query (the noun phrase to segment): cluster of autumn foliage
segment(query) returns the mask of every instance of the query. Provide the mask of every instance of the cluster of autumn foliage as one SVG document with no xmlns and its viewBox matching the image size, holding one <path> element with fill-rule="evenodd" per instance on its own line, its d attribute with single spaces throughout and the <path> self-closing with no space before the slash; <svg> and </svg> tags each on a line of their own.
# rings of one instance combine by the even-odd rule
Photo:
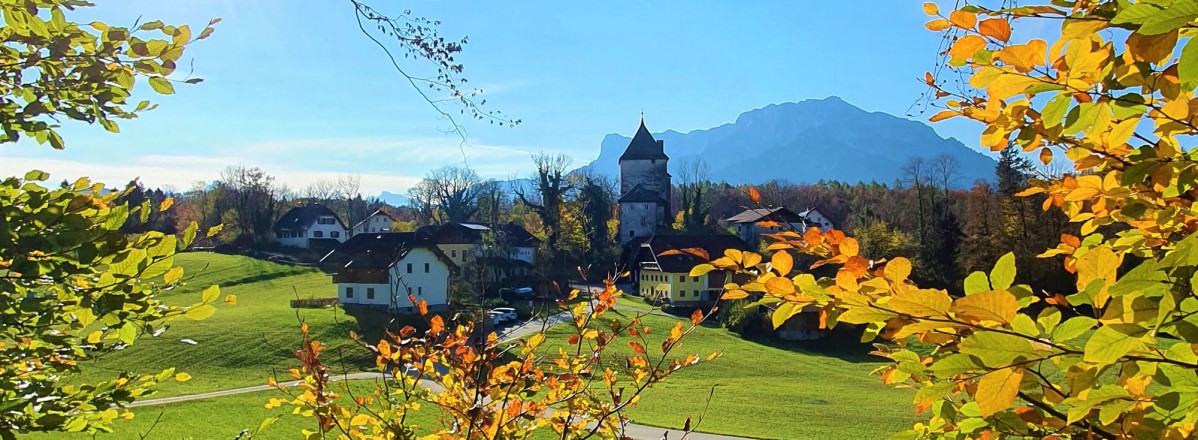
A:
<svg viewBox="0 0 1198 440">
<path fill-rule="evenodd" d="M 1046 194 L 1042 208 L 1059 210 L 1080 226 L 1081 236 L 1066 235 L 1040 257 L 1057 259 L 1076 280 L 1074 292 L 1054 292 L 1019 283 L 1013 256 L 1000 258 L 992 271 L 971 273 L 964 281 L 964 295 L 954 298 L 941 289 L 923 289 L 908 280 L 911 264 L 905 259 L 869 260 L 858 254 L 858 242 L 833 230 L 776 233 L 769 265 L 758 256 L 721 259 L 712 264 L 755 277 L 750 282 L 730 286 L 726 299 L 756 295 L 778 315 L 816 309 L 827 326 L 843 323 L 867 325 L 866 338 L 888 338 L 894 345 L 879 345 L 878 353 L 894 362 L 879 372 L 885 382 L 915 389 L 915 408 L 929 417 L 899 438 L 1192 438 L 1198 418 L 1198 301 L 1193 289 L 1198 259 L 1195 158 L 1184 140 L 1198 133 L 1194 89 L 1198 82 L 1198 45 L 1193 39 L 1198 3 L 1179 1 L 1083 1 L 994 9 L 967 4 L 945 14 L 929 2 L 923 9 L 934 18 L 926 27 L 945 34 L 944 64 L 925 76 L 935 101 L 945 109 L 930 119 L 967 118 L 986 124 L 981 143 L 995 152 L 1014 145 L 1047 163 L 1060 154 L 1073 162 L 1073 173 L 1036 181 L 1020 195 Z M 815 255 L 821 264 L 840 265 L 835 277 L 817 280 L 806 274 L 790 274 L 791 252 Z M 1017 40 L 1012 23 L 1040 20 L 1061 24 L 1061 38 L 1051 43 L 1039 39 Z M 971 89 L 953 90 L 939 76 L 966 76 Z"/>
</svg>

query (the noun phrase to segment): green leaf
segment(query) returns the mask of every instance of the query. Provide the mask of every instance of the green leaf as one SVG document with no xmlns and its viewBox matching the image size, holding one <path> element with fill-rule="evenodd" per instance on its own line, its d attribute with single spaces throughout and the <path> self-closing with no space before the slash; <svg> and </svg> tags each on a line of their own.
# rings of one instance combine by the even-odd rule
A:
<svg viewBox="0 0 1198 440">
<path fill-rule="evenodd" d="M 1151 17 L 1161 11 L 1161 7 L 1147 2 L 1139 2 L 1131 5 L 1120 5 L 1118 12 L 1112 20 L 1111 23 L 1115 25 L 1130 24 L 1137 25 L 1142 24 Z"/>
<path fill-rule="evenodd" d="M 203 304 L 189 308 L 184 314 L 188 318 L 194 320 L 203 320 L 211 316 L 216 312 L 216 308 L 209 304 Z"/>
<path fill-rule="evenodd" d="M 970 274 L 964 281 L 964 290 L 967 296 L 968 295 L 979 292 L 982 292 L 991 290 L 990 283 L 985 273 L 978 271 Z"/>
<path fill-rule="evenodd" d="M 1196 39 L 1191 38 L 1184 47 L 1181 52 L 1178 67 L 1178 74 L 1183 90 L 1192 91 L 1198 86 L 1198 43 L 1195 43 Z"/>
<path fill-rule="evenodd" d="M 1144 343 L 1139 338 L 1147 331 L 1141 327 L 1133 324 L 1114 324 L 1099 327 L 1089 339 L 1085 345 L 1083 358 L 1085 362 L 1101 365 L 1108 365 L 1114 363 L 1122 357 L 1134 351 L 1138 352 L 1145 349 Z"/>
<path fill-rule="evenodd" d="M 157 92 L 165 95 L 169 95 L 174 93 L 174 88 L 170 81 L 165 78 L 161 77 L 150 77 L 149 82 L 150 86 Z"/>
<path fill-rule="evenodd" d="M 1198 18 L 1198 0 L 1176 0 L 1168 7 L 1162 11 L 1152 14 L 1144 21 L 1138 32 L 1145 35 L 1154 35 L 1163 34 L 1177 29 Z"/>
<path fill-rule="evenodd" d="M 1093 318 L 1082 316 L 1078 316 L 1064 321 L 1057 325 L 1053 333 L 1053 338 L 1055 341 L 1062 342 L 1071 340 L 1081 336 L 1091 329 L 1097 324 L 1097 320 Z"/>
<path fill-rule="evenodd" d="M 24 180 L 29 181 L 44 181 L 49 178 L 49 174 L 43 171 L 39 170 L 31 170 L 24 175 Z"/>
<path fill-rule="evenodd" d="M 1012 285 L 1016 275 L 1015 258 L 1013 252 L 1009 252 L 1000 258 L 991 272 L 990 277 L 990 282 L 994 290 L 1004 290 L 1008 288 Z"/>
<path fill-rule="evenodd" d="M 774 328 L 776 329 L 782 326 L 788 319 L 802 311 L 803 307 L 798 305 L 797 308 L 795 303 L 788 302 L 781 305 L 771 313 L 771 320 Z"/>
<path fill-rule="evenodd" d="M 117 333 L 118 340 L 127 344 L 133 344 L 137 336 L 137 326 L 132 322 L 127 322 L 122 326 L 120 327 Z"/>
<path fill-rule="evenodd" d="M 1059 93 L 1045 105 L 1041 113 L 1042 120 L 1047 128 L 1055 127 L 1062 124 L 1064 117 L 1068 111 L 1072 100 L 1071 94 L 1067 93 Z"/>
<path fill-rule="evenodd" d="M 982 361 L 985 366 L 993 368 L 1002 368 L 1013 364 L 1018 360 L 1027 360 L 1036 359 L 1040 357 L 1028 339 L 1018 336 L 991 331 L 982 330 L 964 339 L 959 345 L 960 352 L 971 355 Z"/>
</svg>

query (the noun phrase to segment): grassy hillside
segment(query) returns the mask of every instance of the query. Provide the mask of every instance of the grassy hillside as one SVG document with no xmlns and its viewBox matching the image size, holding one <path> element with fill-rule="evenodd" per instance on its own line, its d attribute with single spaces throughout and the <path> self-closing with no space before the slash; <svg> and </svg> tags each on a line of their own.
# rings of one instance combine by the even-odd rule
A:
<svg viewBox="0 0 1198 440">
<path fill-rule="evenodd" d="M 357 320 L 336 309 L 291 309 L 288 301 L 297 297 L 332 297 L 335 292 L 329 276 L 315 269 L 282 265 L 245 257 L 203 253 L 187 253 L 177 256 L 177 262 L 184 268 L 187 285 L 166 295 L 167 302 L 185 305 L 197 301 L 201 290 L 213 284 L 221 285 L 222 294 L 237 295 L 236 305 L 221 304 L 217 313 L 204 321 L 177 319 L 171 322 L 169 330 L 158 337 L 144 337 L 128 349 L 113 353 L 83 365 L 89 379 L 112 377 L 115 371 L 125 370 L 140 373 L 153 373 L 172 366 L 192 375 L 193 379 L 185 383 L 163 382 L 154 398 L 265 384 L 267 376 L 275 372 L 285 377 L 288 369 L 295 366 L 293 355 L 299 344 L 299 319 L 309 322 L 315 337 L 331 345 L 327 360 L 338 368 L 354 371 L 366 361 L 346 336 L 350 330 L 357 330 Z M 345 363 L 336 362 L 339 348 L 345 348 Z M 195 341 L 195 345 L 184 343 L 184 339 Z"/>
<path fill-rule="evenodd" d="M 832 439 L 878 439 L 910 427 L 917 419 L 911 406 L 912 393 L 883 385 L 877 377 L 869 374 L 880 362 L 864 353 L 864 347 L 850 341 L 840 345 L 826 342 L 767 345 L 742 339 L 735 334 L 719 328 L 699 328 L 685 339 L 678 354 L 696 353 L 702 356 L 718 351 L 724 353 L 717 360 L 678 373 L 645 393 L 641 401 L 629 414 L 635 423 L 680 428 L 688 416 L 697 421 L 714 386 L 714 394 L 700 431 L 761 438 Z M 647 315 L 642 321 L 654 330 L 649 339 L 650 354 L 657 350 L 677 318 Z M 547 341 L 547 353 L 554 353 L 572 331 L 567 325 L 551 328 Z M 628 346 L 620 345 L 610 352 L 618 360 L 633 354 Z"/>
<path fill-rule="evenodd" d="M 716 394 L 702 426 L 702 431 L 765 438 L 884 438 L 916 421 L 910 405 L 911 393 L 889 388 L 867 374 L 879 364 L 858 350 L 818 349 L 800 345 L 772 346 L 744 340 L 719 328 L 701 328 L 684 342 L 683 351 L 704 354 L 722 350 L 723 358 L 673 376 L 667 383 L 650 390 L 630 415 L 638 423 L 679 428 L 688 416 L 698 417 L 713 386 Z M 167 295 L 167 301 L 190 305 L 202 289 L 214 283 L 222 285 L 222 293 L 238 295 L 237 305 L 222 305 L 214 316 L 204 321 L 176 320 L 167 332 L 156 338 L 144 338 L 131 348 L 83 365 L 90 378 L 109 377 L 120 369 L 150 374 L 173 366 L 194 376 L 188 383 L 164 382 L 155 398 L 265 384 L 266 377 L 275 372 L 282 376 L 295 365 L 292 355 L 299 342 L 298 319 L 309 322 L 313 335 L 331 346 L 324 359 L 340 371 L 360 371 L 374 362 L 346 336 L 350 330 L 374 335 L 385 321 L 376 315 L 354 318 L 337 309 L 291 309 L 288 300 L 298 297 L 332 297 L 335 293 L 329 276 L 313 269 L 280 265 L 244 257 L 191 252 L 178 257 L 190 284 Z M 270 414 L 261 405 L 272 393 L 266 392 L 138 409 L 135 421 L 119 424 L 117 433 L 103 438 L 134 438 L 162 411 L 164 415 L 150 438 L 227 438 L 244 428 L 253 428 Z M 290 438 L 299 428 L 298 421 L 271 426 L 269 438 Z M 674 318 L 653 316 L 644 319 L 659 335 L 673 325 Z M 561 325 L 552 329 L 548 341 L 565 342 L 569 328 Z M 617 355 L 628 355 L 627 347 L 619 347 Z M 195 340 L 196 345 L 184 344 L 181 339 Z M 196 426 L 206 426 L 211 431 L 196 431 Z M 557 351 L 547 341 L 546 349 Z"/>
</svg>

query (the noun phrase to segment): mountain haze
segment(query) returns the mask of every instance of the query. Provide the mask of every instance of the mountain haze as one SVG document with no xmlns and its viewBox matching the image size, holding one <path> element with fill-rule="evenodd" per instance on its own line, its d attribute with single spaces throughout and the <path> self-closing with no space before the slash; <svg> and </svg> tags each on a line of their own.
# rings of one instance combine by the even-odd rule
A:
<svg viewBox="0 0 1198 440">
<path fill-rule="evenodd" d="M 956 159 L 958 179 L 953 184 L 961 189 L 980 179 L 993 180 L 995 160 L 968 147 L 954 138 L 941 138 L 929 125 L 880 112 L 867 112 L 836 97 L 771 105 L 741 114 L 735 122 L 708 129 L 681 133 L 671 130 L 654 134 L 655 138 L 663 141 L 671 173 L 678 177 L 678 167 L 688 158 L 699 157 L 710 166 L 710 180 L 741 184 L 754 184 L 776 179 L 796 183 L 812 183 L 822 180 L 835 180 L 853 183 L 860 181 L 890 184 L 903 178 L 902 167 L 913 157 L 933 158 L 945 154 Z M 613 176 L 619 176 L 618 159 L 628 145 L 629 137 L 609 133 L 603 140 L 599 157 L 588 165 L 589 170 Z"/>
</svg>

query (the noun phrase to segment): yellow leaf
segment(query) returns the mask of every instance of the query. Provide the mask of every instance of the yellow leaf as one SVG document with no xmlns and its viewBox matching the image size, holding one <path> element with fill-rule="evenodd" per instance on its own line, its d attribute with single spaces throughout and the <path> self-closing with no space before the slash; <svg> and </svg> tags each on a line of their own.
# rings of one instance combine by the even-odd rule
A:
<svg viewBox="0 0 1198 440">
<path fill-rule="evenodd" d="M 977 22 L 977 16 L 975 13 L 961 10 L 956 10 L 951 12 L 949 18 L 951 23 L 956 26 L 965 29 L 973 29 Z"/>
<path fill-rule="evenodd" d="M 216 309 L 214 306 L 207 304 L 202 304 L 200 305 L 189 308 L 184 314 L 187 318 L 194 320 L 202 320 L 211 316 L 215 313 Z"/>
<path fill-rule="evenodd" d="M 900 282 L 906 279 L 910 274 L 912 270 L 912 264 L 906 257 L 897 257 L 888 262 L 884 268 L 884 276 L 892 282 Z"/>
<path fill-rule="evenodd" d="M 721 299 L 726 300 L 733 300 L 747 298 L 749 294 L 743 290 L 735 289 L 725 292 L 721 297 Z"/>
<path fill-rule="evenodd" d="M 230 294 L 225 297 L 224 301 L 228 304 L 233 305 L 235 305 L 237 301 L 237 296 L 232 294 Z"/>
<path fill-rule="evenodd" d="M 1116 148 L 1125 145 L 1134 133 L 1136 126 L 1141 119 L 1136 118 L 1128 119 L 1113 126 L 1108 136 L 1106 145 L 1110 148 Z"/>
<path fill-rule="evenodd" d="M 1010 38 L 1011 34 L 1011 29 L 1009 24 L 1006 20 L 998 18 L 994 18 L 990 19 L 984 20 L 979 24 L 979 31 L 982 35 L 996 39 L 1003 42 L 1007 42 Z"/>
<path fill-rule="evenodd" d="M 1075 265 L 1077 272 L 1077 287 L 1079 291 L 1084 290 L 1092 281 L 1100 279 L 1104 280 L 1105 284 L 1097 294 L 1094 301 L 1094 306 L 1103 307 L 1109 297 L 1108 286 L 1112 284 L 1116 276 L 1116 272 L 1122 261 L 1122 257 L 1105 246 L 1099 246 L 1091 249 L 1079 256 Z"/>
<path fill-rule="evenodd" d="M 946 317 L 952 305 L 952 300 L 945 291 L 932 289 L 918 290 L 912 289 L 899 294 L 891 298 L 886 304 L 887 308 L 899 313 L 916 317 Z"/>
<path fill-rule="evenodd" d="M 90 333 L 86 339 L 87 342 L 91 344 L 95 344 L 100 342 L 102 335 L 103 337 L 103 331 L 97 330 Z"/>
<path fill-rule="evenodd" d="M 957 299 L 952 306 L 952 310 L 958 317 L 980 321 L 993 321 L 1003 324 L 1007 324 L 1013 320 L 1019 307 L 1018 302 L 1012 293 L 1002 290 L 992 290 L 973 294 Z"/>
<path fill-rule="evenodd" d="M 948 20 L 942 19 L 936 19 L 926 23 L 925 26 L 928 30 L 934 31 L 936 32 L 943 31 L 950 28 L 951 24 Z"/>
<path fill-rule="evenodd" d="M 774 253 L 771 259 L 771 265 L 778 274 L 784 276 L 790 273 L 793 267 L 793 257 L 785 249 Z"/>
<path fill-rule="evenodd" d="M 158 211 L 167 211 L 174 203 L 173 197 L 168 197 L 161 201 Z"/>
<path fill-rule="evenodd" d="M 1014 67 L 1018 72 L 1030 72 L 1036 67 L 1045 64 L 1045 59 L 1046 43 L 1042 40 L 1031 40 L 1027 44 L 1013 45 L 1008 46 L 1000 50 L 996 55 L 999 60 Z"/>
<path fill-rule="evenodd" d="M 537 333 L 528 339 L 528 348 L 533 349 L 537 348 L 545 339 L 546 337 L 544 333 Z"/>
<path fill-rule="evenodd" d="M 188 373 L 182 372 L 175 374 L 175 380 L 179 382 L 185 382 L 190 381 L 191 377 Z"/>
<path fill-rule="evenodd" d="M 987 373 L 979 380 L 977 390 L 974 397 L 983 416 L 986 417 L 1011 407 L 1019 391 L 1021 381 L 1024 373 L 1022 368 L 1009 367 Z"/>
<path fill-rule="evenodd" d="M 698 264 L 691 269 L 689 273 L 689 277 L 696 277 L 704 275 L 716 269 L 712 264 Z"/>
<path fill-rule="evenodd" d="M 948 52 L 951 57 L 955 59 L 969 59 L 979 50 L 985 48 L 987 44 L 984 38 L 976 35 L 968 35 L 956 41 Z"/>
<path fill-rule="evenodd" d="M 165 284 L 173 284 L 179 281 L 183 275 L 183 268 L 178 266 L 170 268 L 164 276 L 163 280 Z"/>
<path fill-rule="evenodd" d="M 350 420 L 350 425 L 355 426 L 362 426 L 368 424 L 372 419 L 369 415 L 363 414 L 357 414 Z"/>
<path fill-rule="evenodd" d="M 877 322 L 882 322 L 896 316 L 894 313 L 870 307 L 860 307 L 856 308 L 852 308 L 840 314 L 837 321 L 850 324 L 865 324 Z"/>
<path fill-rule="evenodd" d="M 1007 73 L 996 78 L 991 83 L 987 90 L 991 98 L 998 99 L 1005 99 L 1015 95 L 1023 93 L 1030 87 L 1041 82 L 1038 78 L 1012 73 Z"/>
<path fill-rule="evenodd" d="M 934 16 L 939 14 L 939 10 L 937 5 L 931 2 L 927 2 L 923 4 L 923 10 L 925 14 Z"/>
<path fill-rule="evenodd" d="M 205 303 L 209 303 L 215 301 L 219 297 L 220 291 L 219 286 L 213 285 L 206 289 L 202 293 L 201 302 Z"/>
</svg>

